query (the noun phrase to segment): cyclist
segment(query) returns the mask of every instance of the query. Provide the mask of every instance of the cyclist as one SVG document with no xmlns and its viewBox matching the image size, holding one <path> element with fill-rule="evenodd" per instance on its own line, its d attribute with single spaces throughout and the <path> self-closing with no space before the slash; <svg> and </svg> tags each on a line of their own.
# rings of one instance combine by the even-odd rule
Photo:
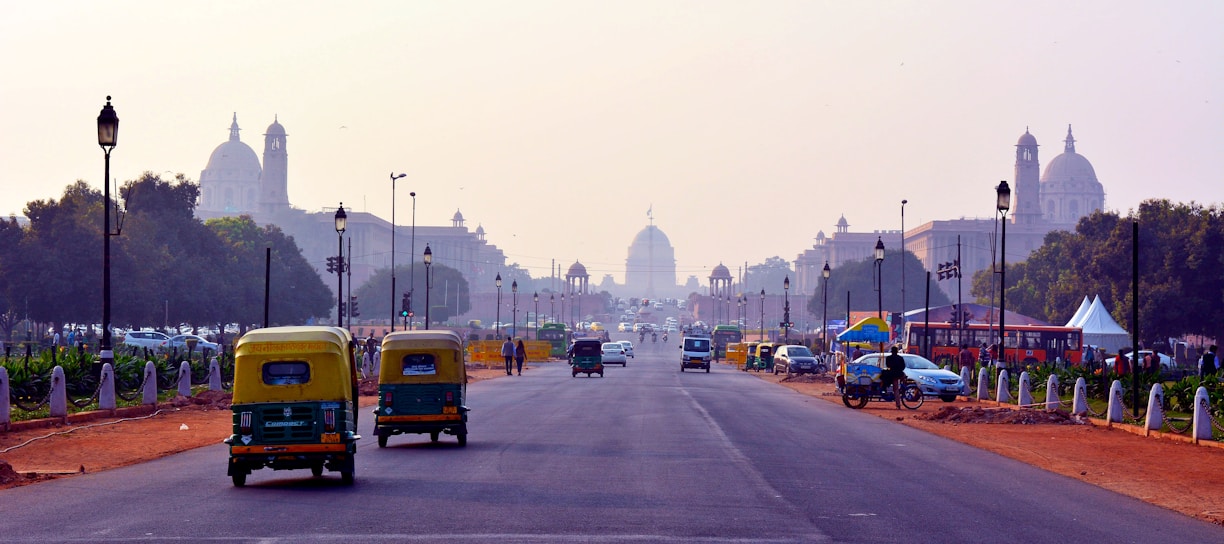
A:
<svg viewBox="0 0 1224 544">
<path fill-rule="evenodd" d="M 890 354 L 885 359 L 885 367 L 880 374 L 882 387 L 886 390 L 891 387 L 897 409 L 901 408 L 900 383 L 905 377 L 904 371 L 906 367 L 904 359 L 898 352 L 898 347 L 892 346 L 890 349 Z"/>
</svg>

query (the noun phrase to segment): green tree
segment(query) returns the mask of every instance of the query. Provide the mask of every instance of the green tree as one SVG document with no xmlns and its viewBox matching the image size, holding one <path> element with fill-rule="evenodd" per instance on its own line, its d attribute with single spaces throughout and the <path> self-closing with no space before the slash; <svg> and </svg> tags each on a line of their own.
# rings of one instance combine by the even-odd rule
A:
<svg viewBox="0 0 1224 544">
<path fill-rule="evenodd" d="M 877 296 L 876 287 L 876 266 L 873 258 L 843 264 L 831 270 L 828 289 L 828 315 L 830 319 L 845 319 L 846 297 L 850 296 L 850 306 L 852 311 L 875 311 L 880 301 L 884 313 L 901 311 L 901 262 L 899 251 L 886 250 L 882 266 L 881 291 Z M 905 253 L 907 304 L 910 310 L 923 307 L 928 286 L 930 290 L 930 305 L 934 307 L 950 304 L 948 297 L 941 291 L 933 277 L 928 283 L 925 266 L 909 251 Z M 814 297 L 809 300 L 808 311 L 817 316 L 823 315 L 821 306 L 823 290 L 818 286 Z"/>
</svg>

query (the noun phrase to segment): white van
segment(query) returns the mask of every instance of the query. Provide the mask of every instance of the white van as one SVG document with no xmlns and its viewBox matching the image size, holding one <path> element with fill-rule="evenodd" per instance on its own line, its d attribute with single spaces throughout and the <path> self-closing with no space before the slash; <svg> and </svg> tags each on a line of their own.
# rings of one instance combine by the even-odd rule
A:
<svg viewBox="0 0 1224 544">
<path fill-rule="evenodd" d="M 712 344 L 710 338 L 706 337 L 683 337 L 681 347 L 682 354 L 681 373 L 687 368 L 703 368 L 709 374 L 712 356 Z"/>
</svg>

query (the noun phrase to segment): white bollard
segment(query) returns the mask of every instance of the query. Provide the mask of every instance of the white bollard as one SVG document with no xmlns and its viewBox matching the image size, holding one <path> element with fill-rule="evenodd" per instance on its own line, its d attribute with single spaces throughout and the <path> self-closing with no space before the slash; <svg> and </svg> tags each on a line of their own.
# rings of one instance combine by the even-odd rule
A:
<svg viewBox="0 0 1224 544">
<path fill-rule="evenodd" d="M 1152 386 L 1149 395 L 1149 401 L 1147 411 L 1145 428 L 1147 432 L 1160 430 L 1163 426 L 1163 413 L 1162 409 L 1163 397 L 1163 389 L 1161 383 L 1157 383 Z"/>
<path fill-rule="evenodd" d="M 968 367 L 961 367 L 960 377 L 962 382 L 962 386 L 961 395 L 970 395 L 970 383 L 971 373 Z"/>
<path fill-rule="evenodd" d="M 1011 399 L 1009 391 L 1009 379 L 1007 370 L 1001 370 L 998 377 L 998 380 L 996 396 L 996 401 L 1002 403 L 1010 403 L 1012 399 Z"/>
<path fill-rule="evenodd" d="M 223 389 L 221 379 L 221 373 L 217 357 L 213 356 L 210 360 L 209 367 L 209 391 L 220 391 Z"/>
<path fill-rule="evenodd" d="M 1122 403 L 1122 383 L 1118 380 L 1114 380 L 1111 385 L 1110 389 L 1108 406 L 1107 411 L 1107 422 L 1123 422 L 1124 407 Z"/>
<path fill-rule="evenodd" d="M 990 400 L 989 393 L 989 370 L 984 367 L 979 370 L 977 385 L 977 396 L 978 400 Z"/>
<path fill-rule="evenodd" d="M 1076 379 L 1074 392 L 1072 414 L 1084 416 L 1088 413 L 1088 408 L 1086 388 L 1086 381 L 1082 376 Z"/>
<path fill-rule="evenodd" d="M 1054 411 L 1059 408 L 1061 401 L 1058 392 L 1060 384 L 1056 374 L 1051 373 L 1047 380 L 1045 409 L 1048 411 Z"/>
<path fill-rule="evenodd" d="M 99 410 L 116 410 L 117 404 L 114 371 L 111 363 L 105 363 L 102 367 L 100 378 L 101 382 L 98 397 Z"/>
<path fill-rule="evenodd" d="M 52 383 L 49 404 L 50 417 L 67 417 L 67 398 L 64 372 L 62 367 L 58 365 L 54 367 L 52 374 Z"/>
<path fill-rule="evenodd" d="M 381 355 L 381 350 L 376 350 L 373 357 L 373 376 L 377 377 L 380 375 Z"/>
<path fill-rule="evenodd" d="M 1193 424 L 1193 437 L 1196 442 L 1212 440 L 1212 430 L 1210 408 L 1208 393 L 1205 387 L 1200 386 L 1196 392 L 1194 401 Z"/>
<path fill-rule="evenodd" d="M 0 430 L 8 431 L 11 421 L 10 386 L 7 368 L 0 366 Z"/>
<path fill-rule="evenodd" d="M 1021 408 L 1031 408 L 1034 404 L 1031 392 L 1031 385 L 1029 375 L 1027 371 L 1022 371 L 1019 378 L 1019 388 L 1018 392 L 1019 398 L 1018 403 Z"/>
<path fill-rule="evenodd" d="M 178 395 L 185 397 L 191 397 L 191 369 L 189 361 L 181 361 L 180 368 L 178 374 Z"/>
<path fill-rule="evenodd" d="M 144 372 L 144 382 L 142 394 L 142 403 L 149 405 L 156 405 L 158 396 L 157 391 L 158 388 L 155 363 L 147 360 Z"/>
</svg>

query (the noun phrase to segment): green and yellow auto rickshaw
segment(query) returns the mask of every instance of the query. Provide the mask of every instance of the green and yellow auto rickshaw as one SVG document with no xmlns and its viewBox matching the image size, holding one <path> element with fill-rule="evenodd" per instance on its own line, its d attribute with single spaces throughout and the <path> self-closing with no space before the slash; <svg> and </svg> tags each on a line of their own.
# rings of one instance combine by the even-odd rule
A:
<svg viewBox="0 0 1224 544">
<path fill-rule="evenodd" d="M 580 373 L 584 373 L 589 377 L 593 374 L 597 374 L 603 377 L 604 373 L 602 361 L 602 343 L 599 339 L 591 338 L 582 338 L 574 341 L 569 350 L 569 360 L 572 371 L 572 377 L 576 377 Z"/>
<path fill-rule="evenodd" d="M 756 346 L 752 369 L 758 372 L 772 368 L 773 364 L 773 354 L 776 344 L 769 342 L 761 342 Z"/>
<path fill-rule="evenodd" d="M 358 392 L 358 380 L 352 338 L 347 330 L 334 327 L 298 326 L 265 328 L 248 332 L 236 342 L 232 406 L 233 434 L 224 441 L 230 448 L 228 472 L 235 486 L 245 486 L 247 475 L 256 469 L 265 468 L 276 470 L 309 468 L 316 477 L 322 475 L 324 469 L 340 472 L 343 483 L 352 485 L 354 479 L 357 423 L 356 403 Z"/>
<path fill-rule="evenodd" d="M 751 341 L 741 344 L 741 346 L 745 353 L 745 361 L 742 370 L 747 371 L 756 368 L 756 353 L 759 342 Z"/>
<path fill-rule="evenodd" d="M 406 433 L 429 434 L 432 442 L 437 442 L 441 433 L 456 436 L 459 446 L 465 446 L 467 441 L 466 372 L 463 344 L 459 335 L 451 331 L 439 330 L 395 331 L 386 335 L 382 342 L 378 405 L 375 409 L 375 432 L 379 447 L 386 447 L 389 436 Z"/>
</svg>

